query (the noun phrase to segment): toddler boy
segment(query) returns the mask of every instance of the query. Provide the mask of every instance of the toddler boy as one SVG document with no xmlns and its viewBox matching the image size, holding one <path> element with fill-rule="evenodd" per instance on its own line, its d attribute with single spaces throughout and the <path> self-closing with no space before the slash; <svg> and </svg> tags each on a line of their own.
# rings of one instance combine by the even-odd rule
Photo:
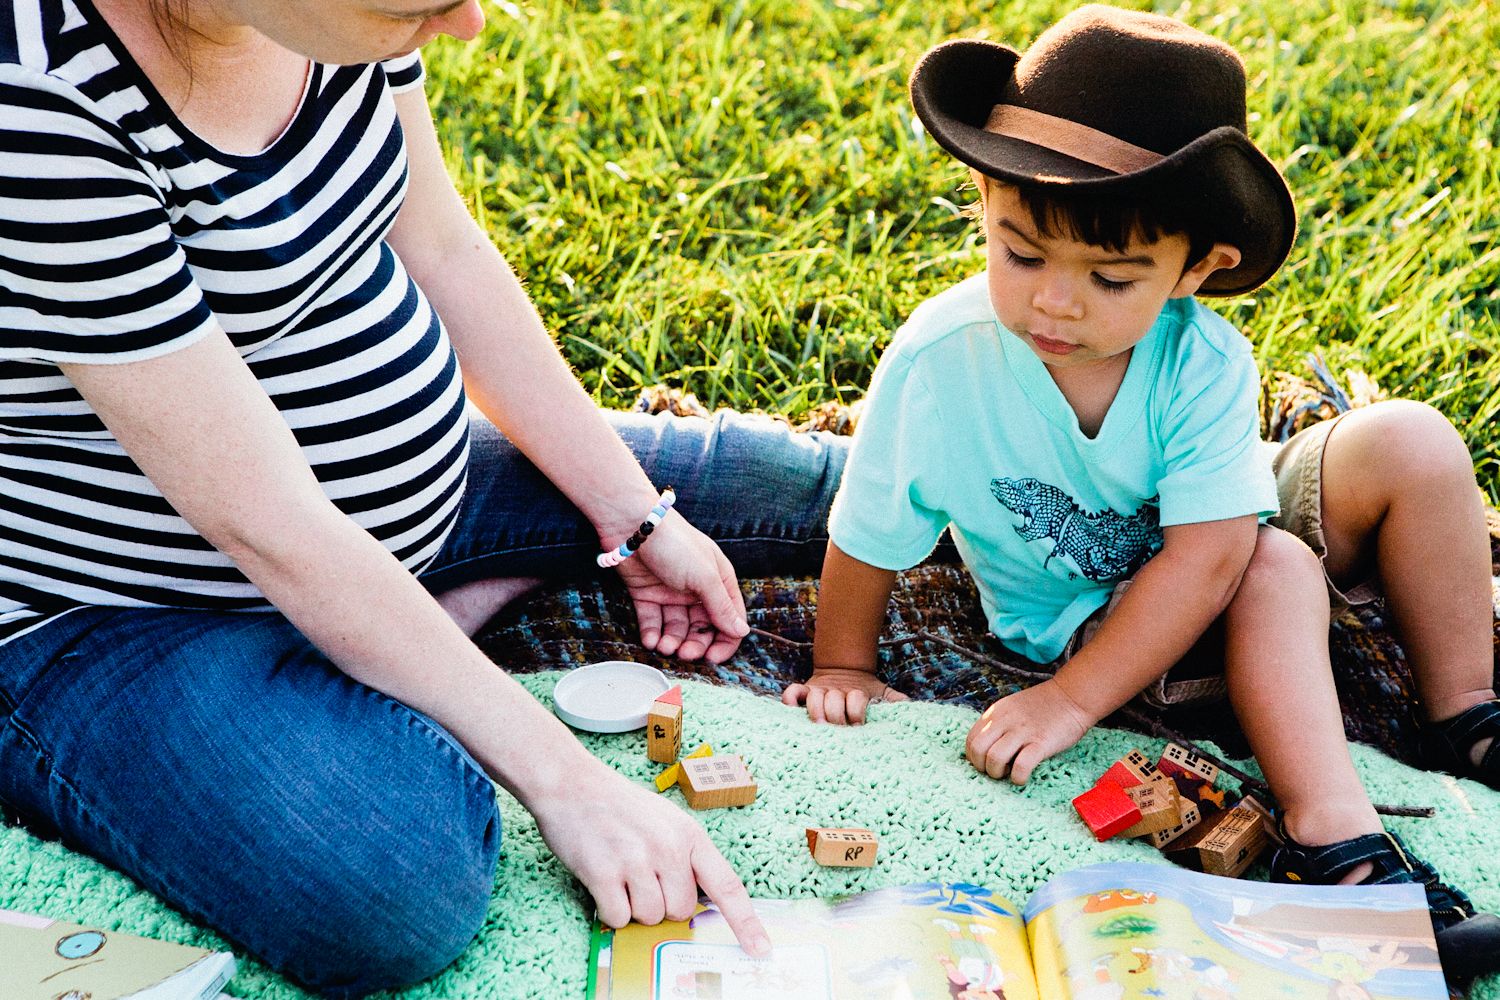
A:
<svg viewBox="0 0 1500 1000">
<path fill-rule="evenodd" d="M 1270 278 L 1286 258 L 1296 232 L 1293 202 L 1277 169 L 1247 138 L 1244 67 L 1231 47 L 1170 18 L 1090 5 L 1064 17 L 1023 54 L 987 41 L 950 41 L 926 54 L 912 76 L 912 102 L 929 135 L 970 168 L 980 192 L 988 269 L 919 306 L 880 360 L 831 518 L 811 679 L 788 688 L 783 699 L 831 722 L 860 722 L 870 699 L 900 698 L 875 676 L 876 644 L 896 571 L 921 562 L 946 528 L 975 579 L 992 632 L 1011 649 L 1056 668 L 1053 678 L 991 704 L 967 739 L 969 761 L 991 776 L 1023 784 L 1041 761 L 1073 745 L 1097 722 L 1135 697 L 1158 707 L 1228 694 L 1279 804 L 1288 843 L 1272 859 L 1272 878 L 1288 882 L 1423 882 L 1449 975 L 1467 976 L 1500 962 L 1500 919 L 1482 915 L 1383 828 L 1355 773 L 1344 736 L 1326 645 L 1331 601 L 1363 601 L 1380 581 L 1409 646 L 1429 721 L 1434 763 L 1500 785 L 1500 708 L 1492 688 L 1488 548 L 1469 456 L 1447 420 L 1419 404 L 1385 404 L 1305 432 L 1270 459 L 1258 438 L 1258 371 L 1247 339 L 1194 297 L 1245 294 Z M 1371 455 L 1405 454 L 1373 473 Z"/>
</svg>

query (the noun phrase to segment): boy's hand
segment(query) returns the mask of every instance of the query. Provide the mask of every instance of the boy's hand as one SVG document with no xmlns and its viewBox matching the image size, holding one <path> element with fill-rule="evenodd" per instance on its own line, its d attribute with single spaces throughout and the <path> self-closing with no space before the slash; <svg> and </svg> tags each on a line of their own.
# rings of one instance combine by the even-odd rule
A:
<svg viewBox="0 0 1500 1000">
<path fill-rule="evenodd" d="M 970 731 L 966 745 L 966 757 L 975 768 L 997 779 L 1008 777 L 1015 785 L 1025 784 L 1037 764 L 1077 743 L 1097 720 L 1091 719 L 1053 679 L 995 701 Z"/>
<path fill-rule="evenodd" d="M 811 721 L 856 725 L 865 722 L 867 706 L 872 701 L 906 701 L 908 697 L 890 688 L 869 671 L 852 668 L 817 668 L 806 682 L 789 685 L 783 692 L 782 702 L 790 707 L 805 704 Z"/>
</svg>

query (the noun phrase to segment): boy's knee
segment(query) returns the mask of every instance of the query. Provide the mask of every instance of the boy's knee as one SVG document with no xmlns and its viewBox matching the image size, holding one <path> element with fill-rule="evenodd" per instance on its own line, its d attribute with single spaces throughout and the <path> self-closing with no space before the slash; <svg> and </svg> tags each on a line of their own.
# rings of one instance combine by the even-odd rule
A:
<svg viewBox="0 0 1500 1000">
<path fill-rule="evenodd" d="M 1256 545 L 1240 585 L 1237 595 L 1290 592 L 1299 587 L 1314 587 L 1320 590 L 1325 588 L 1322 564 L 1317 555 L 1300 539 L 1286 531 L 1268 526 L 1262 526 L 1257 533 Z"/>
<path fill-rule="evenodd" d="M 1356 447 L 1365 460 L 1362 464 L 1373 475 L 1386 477 L 1419 471 L 1424 479 L 1433 473 L 1454 472 L 1473 476 L 1472 460 L 1463 438 L 1445 415 L 1427 403 L 1410 400 L 1387 400 L 1354 411 L 1342 419 L 1333 436 L 1344 439 L 1340 445 Z"/>
<path fill-rule="evenodd" d="M 398 830 L 386 837 L 364 836 L 350 838 L 348 864 L 340 871 L 326 873 L 324 898 L 315 915 L 288 925 L 284 954 L 267 957 L 296 979 L 329 997 L 355 997 L 424 980 L 443 970 L 463 952 L 482 927 L 493 888 L 500 838 L 498 810 L 481 838 L 453 838 L 446 844 Z"/>
</svg>

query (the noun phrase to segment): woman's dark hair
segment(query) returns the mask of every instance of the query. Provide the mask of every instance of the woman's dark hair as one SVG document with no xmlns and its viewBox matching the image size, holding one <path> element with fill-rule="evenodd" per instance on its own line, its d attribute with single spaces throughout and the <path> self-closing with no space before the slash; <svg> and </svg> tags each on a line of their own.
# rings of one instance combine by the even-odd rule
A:
<svg viewBox="0 0 1500 1000">
<path fill-rule="evenodd" d="M 152 21 L 168 50 L 187 71 L 189 89 L 192 81 L 192 65 L 187 47 L 182 44 L 183 36 L 191 32 L 188 14 L 189 0 L 148 0 Z"/>
<path fill-rule="evenodd" d="M 1149 201 L 1125 200 L 1117 194 L 1100 197 L 1073 190 L 1060 193 L 1057 188 L 1012 183 L 983 178 L 985 184 L 1007 183 L 1014 189 L 1039 233 L 1048 239 L 1065 236 L 1115 252 L 1123 252 L 1133 236 L 1151 243 L 1166 235 L 1181 234 L 1187 236 L 1189 247 L 1185 269 L 1203 260 L 1218 240 L 1217 235 L 1206 223 L 1207 213 L 1195 211 L 1191 198 Z"/>
</svg>

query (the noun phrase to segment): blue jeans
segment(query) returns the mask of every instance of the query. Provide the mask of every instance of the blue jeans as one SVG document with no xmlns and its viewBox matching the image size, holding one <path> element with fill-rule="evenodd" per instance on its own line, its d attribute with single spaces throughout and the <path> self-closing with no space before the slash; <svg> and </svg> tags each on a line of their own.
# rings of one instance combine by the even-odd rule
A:
<svg viewBox="0 0 1500 1000">
<path fill-rule="evenodd" d="M 485 916 L 502 838 L 494 787 L 470 755 L 430 719 L 340 673 L 281 614 L 91 607 L 75 610 L 0 647 L 0 802 L 30 828 L 108 863 L 284 974 L 330 996 L 353 996 L 426 978 L 451 962 L 476 934 Z M 657 485 L 675 484 L 682 513 L 720 541 L 741 574 L 815 571 L 826 540 L 826 515 L 846 454 L 847 438 L 795 434 L 772 421 L 724 413 L 713 421 L 611 413 L 609 417 Z M 458 524 L 422 580 L 435 593 L 479 577 L 514 575 L 564 576 L 592 571 L 598 544 L 588 523 L 492 426 L 472 423 L 469 483 Z"/>
</svg>

